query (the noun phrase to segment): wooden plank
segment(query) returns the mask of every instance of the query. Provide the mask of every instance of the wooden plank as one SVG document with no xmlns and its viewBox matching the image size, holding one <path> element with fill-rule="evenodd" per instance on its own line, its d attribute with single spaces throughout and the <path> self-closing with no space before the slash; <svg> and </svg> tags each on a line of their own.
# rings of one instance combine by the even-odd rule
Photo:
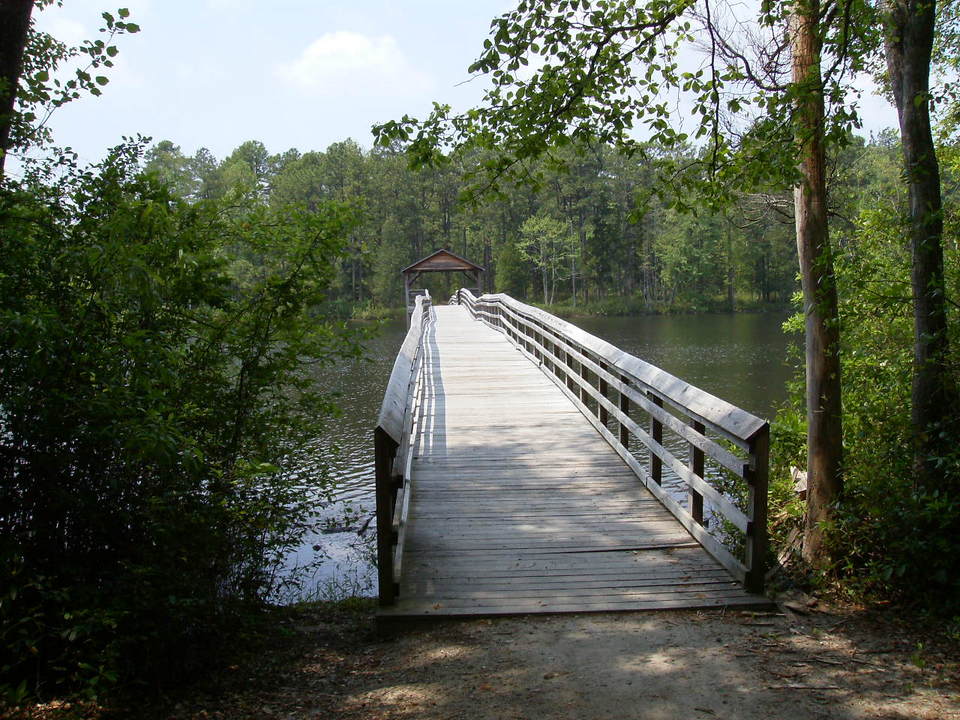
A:
<svg viewBox="0 0 960 720">
<path fill-rule="evenodd" d="M 563 395 L 587 396 L 586 384 L 594 394 L 603 378 L 583 361 L 566 393 L 557 393 L 557 385 L 526 358 L 536 346 L 528 342 L 519 350 L 510 345 L 502 333 L 471 320 L 464 307 L 438 307 L 429 352 L 423 360 L 423 393 L 418 412 L 421 441 L 411 455 L 409 507 L 403 556 L 394 561 L 402 567 L 400 603 L 389 614 L 453 614 L 619 610 L 669 606 L 698 607 L 757 601 L 733 583 L 729 572 L 708 555 L 639 480 L 628 462 L 600 439 L 580 408 Z M 498 324 L 505 319 L 491 312 Z"/>
<path fill-rule="evenodd" d="M 540 325 L 584 347 L 612 367 L 641 381 L 676 405 L 684 408 L 705 422 L 744 440 L 749 439 L 764 425 L 765 421 L 650 364 L 573 325 L 539 309 L 522 303 L 502 294 L 493 294 L 483 298 L 500 303 L 509 309 L 537 320 Z"/>
<path fill-rule="evenodd" d="M 437 558 L 411 556 L 408 566 L 412 577 L 421 572 L 458 577 L 465 577 L 475 574 L 539 575 L 602 574 L 608 572 L 654 576 L 667 570 L 683 569 L 687 572 L 713 570 L 726 573 L 724 569 L 693 544 L 683 547 L 664 550 L 659 548 L 633 552 L 557 553 L 550 555 L 524 555 L 517 553 L 513 555 L 482 558 L 454 558 L 441 561 Z"/>
<path fill-rule="evenodd" d="M 635 598 L 607 598 L 587 600 L 568 599 L 564 600 L 551 598 L 538 601 L 523 601 L 495 603 L 463 602 L 447 604 L 413 599 L 409 601 L 401 600 L 395 610 L 381 610 L 381 615 L 386 617 L 399 615 L 408 616 L 418 615 L 429 616 L 491 616 L 524 614 L 559 613 L 614 612 L 628 610 L 659 610 L 734 606 L 769 608 L 770 602 L 761 597 L 718 593 L 714 595 Z"/>
<path fill-rule="evenodd" d="M 412 573 L 404 586 L 408 594 L 416 593 L 415 588 L 435 587 L 438 583 L 449 580 L 459 582 L 475 590 L 530 591 L 551 592 L 568 588 L 603 589 L 688 586 L 692 585 L 723 584 L 727 586 L 737 586 L 728 574 L 719 569 L 700 572 L 677 572 L 652 576 L 640 574 L 626 575 L 610 572 L 587 576 L 556 573 L 541 575 L 525 574 L 497 575 L 482 573 L 451 575 Z M 419 594 L 428 594 L 424 588 Z"/>
<path fill-rule="evenodd" d="M 612 541 L 591 547 L 585 547 L 581 545 L 539 545 L 532 543 L 527 546 L 521 546 L 502 544 L 498 547 L 489 545 L 477 546 L 466 546 L 466 543 L 452 543 L 448 546 L 432 543 L 421 544 L 408 541 L 408 550 L 423 557 L 462 557 L 477 556 L 482 557 L 511 556 L 519 553 L 528 556 L 566 554 L 575 553 L 590 554 L 594 552 L 629 551 L 659 551 L 676 548 L 697 548 L 696 542 L 688 538 L 677 537 L 671 541 L 666 538 L 644 544 L 635 542 L 619 542 Z"/>
<path fill-rule="evenodd" d="M 648 399 L 641 393 L 630 387 L 625 376 L 618 378 L 602 369 L 598 363 L 594 363 L 571 348 L 566 348 L 565 354 L 579 356 L 583 362 L 591 363 L 598 374 L 603 374 L 607 383 L 613 385 L 620 395 L 619 406 L 613 411 L 616 418 L 621 421 L 620 443 L 627 446 L 625 430 L 631 432 L 649 448 L 655 442 L 658 460 L 652 460 L 652 474 L 655 479 L 657 463 L 663 459 L 665 453 L 670 454 L 662 446 L 662 427 L 667 426 L 674 432 L 718 462 L 722 466 L 744 478 L 751 460 L 738 457 L 704 435 L 663 409 L 663 400 L 654 394 Z M 598 402 L 606 415 L 615 406 L 588 383 L 573 376 L 566 384 L 579 384 L 582 394 L 588 394 Z M 629 415 L 631 402 L 641 407 L 651 417 L 651 433 L 647 434 Z M 545 357 L 556 363 L 563 364 L 564 360 L 542 346 L 538 348 Z M 747 448 L 750 444 L 741 438 L 730 436 L 730 440 Z"/>
<path fill-rule="evenodd" d="M 568 568 L 530 569 L 511 567 L 505 569 L 492 567 L 473 570 L 460 566 L 447 567 L 409 566 L 405 583 L 438 582 L 448 580 L 480 585 L 507 583 L 537 583 L 543 585 L 561 585 L 580 582 L 660 582 L 701 578 L 721 578 L 728 582 L 733 581 L 727 572 L 715 565 L 704 568 L 686 567 L 653 569 L 643 566 L 631 569 L 618 566 L 603 567 L 584 573 L 582 568 Z"/>
<path fill-rule="evenodd" d="M 704 548 L 733 574 L 735 578 L 742 582 L 746 576 L 747 567 L 701 526 L 693 520 L 692 516 L 656 483 L 652 481 L 647 472 L 632 455 L 624 449 L 606 427 L 602 426 L 596 420 L 595 425 L 598 431 L 636 474 L 661 503 L 670 510 L 677 519 Z M 567 390 L 562 383 L 556 381 L 555 385 L 565 392 L 575 405 L 580 400 Z M 589 414 L 585 414 L 588 421 L 592 421 Z"/>
</svg>

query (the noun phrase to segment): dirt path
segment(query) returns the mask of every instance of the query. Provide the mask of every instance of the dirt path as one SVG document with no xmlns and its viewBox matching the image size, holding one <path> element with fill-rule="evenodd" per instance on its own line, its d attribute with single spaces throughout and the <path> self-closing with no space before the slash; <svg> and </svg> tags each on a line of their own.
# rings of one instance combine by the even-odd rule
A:
<svg viewBox="0 0 960 720">
<path fill-rule="evenodd" d="M 770 719 L 775 718 L 960 718 L 960 696 L 955 685 L 928 668 L 923 652 L 904 639 L 844 629 L 843 618 L 820 616 L 799 621 L 774 616 L 702 614 L 689 612 L 535 618 L 470 622 L 403 637 L 377 652 L 379 663 L 359 673 L 333 709 L 343 717 L 428 718 L 635 718 L 673 720 L 684 718 Z"/>
<path fill-rule="evenodd" d="M 374 635 L 369 609 L 357 614 L 322 608 L 292 612 L 284 618 L 277 647 L 252 651 L 249 661 L 227 669 L 216 688 L 187 690 L 181 700 L 147 713 L 142 706 L 129 708 L 123 715 L 181 720 L 258 718 L 346 720 L 453 719 L 593 719 L 696 720 L 700 718 L 736 720 L 871 719 L 960 720 L 960 656 L 956 642 L 934 627 L 923 631 L 901 625 L 894 617 L 853 612 L 761 614 L 741 612 L 671 612 L 551 616 L 453 622 L 410 629 L 387 638 Z M 31 718 L 52 717 L 39 711 Z"/>
</svg>

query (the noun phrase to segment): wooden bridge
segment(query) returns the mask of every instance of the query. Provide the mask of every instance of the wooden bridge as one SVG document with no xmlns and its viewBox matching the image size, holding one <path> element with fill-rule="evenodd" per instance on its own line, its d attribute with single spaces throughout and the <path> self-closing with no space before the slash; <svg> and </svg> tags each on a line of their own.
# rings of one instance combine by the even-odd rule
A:
<svg viewBox="0 0 960 720">
<path fill-rule="evenodd" d="M 379 588 L 382 616 L 477 615 L 598 611 L 766 604 L 761 595 L 767 549 L 766 518 L 769 424 L 547 313 L 503 295 L 476 296 L 461 289 L 448 306 L 432 307 L 429 295 L 418 297 L 407 335 L 393 369 L 375 433 Z"/>
</svg>

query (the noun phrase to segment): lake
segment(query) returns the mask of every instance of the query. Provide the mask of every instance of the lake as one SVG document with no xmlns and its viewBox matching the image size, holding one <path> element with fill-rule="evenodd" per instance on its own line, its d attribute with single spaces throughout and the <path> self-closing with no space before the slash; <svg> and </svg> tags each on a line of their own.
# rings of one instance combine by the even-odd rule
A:
<svg viewBox="0 0 960 720">
<path fill-rule="evenodd" d="M 384 323 L 379 334 L 367 343 L 367 359 L 322 370 L 320 381 L 337 392 L 342 415 L 331 421 L 327 435 L 316 445 L 317 468 L 305 468 L 306 476 L 324 466 L 335 481 L 334 500 L 319 509 L 320 528 L 289 559 L 290 567 L 318 564 L 301 590 L 280 598 L 286 602 L 301 598 L 335 599 L 346 595 L 376 595 L 374 498 L 373 429 L 394 359 L 405 334 L 404 322 Z M 786 399 L 786 384 L 793 372 L 787 363 L 788 339 L 780 329 L 786 313 L 742 313 L 618 318 L 577 318 L 572 322 L 591 333 L 711 393 L 768 420 Z"/>
</svg>

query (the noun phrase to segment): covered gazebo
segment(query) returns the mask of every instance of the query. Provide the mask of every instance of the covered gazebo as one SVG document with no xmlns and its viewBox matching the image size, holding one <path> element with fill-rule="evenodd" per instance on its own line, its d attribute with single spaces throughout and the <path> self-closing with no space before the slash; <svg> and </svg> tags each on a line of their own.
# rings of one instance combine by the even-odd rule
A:
<svg viewBox="0 0 960 720">
<path fill-rule="evenodd" d="M 466 285 L 469 289 L 474 290 L 477 295 L 481 295 L 482 277 L 485 269 L 445 249 L 441 249 L 401 270 L 404 280 L 404 294 L 408 320 L 412 311 L 416 296 L 424 293 L 423 289 L 415 289 L 414 285 L 423 273 L 438 272 L 462 272 L 473 287 Z"/>
</svg>

